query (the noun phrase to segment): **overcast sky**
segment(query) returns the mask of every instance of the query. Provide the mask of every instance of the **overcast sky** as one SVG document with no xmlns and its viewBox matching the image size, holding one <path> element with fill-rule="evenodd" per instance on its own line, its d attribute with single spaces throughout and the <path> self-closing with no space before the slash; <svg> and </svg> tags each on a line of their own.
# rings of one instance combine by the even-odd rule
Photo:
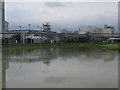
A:
<svg viewBox="0 0 120 90">
<path fill-rule="evenodd" d="M 50 21 L 52 26 L 52 30 L 54 31 L 58 31 L 65 28 L 71 31 L 79 30 L 77 29 L 81 26 L 85 26 L 90 25 L 98 27 L 103 27 L 104 24 L 113 25 L 117 30 L 118 20 L 118 3 L 116 2 L 61 2 L 22 2 L 7 2 L 6 5 L 6 19 L 9 23 L 10 26 L 8 27 L 11 29 L 19 29 L 19 26 L 22 26 L 22 29 L 28 29 L 28 24 L 31 24 L 31 29 L 37 29 L 37 26 L 42 26 L 42 22 L 43 23 L 47 21 Z"/>
</svg>

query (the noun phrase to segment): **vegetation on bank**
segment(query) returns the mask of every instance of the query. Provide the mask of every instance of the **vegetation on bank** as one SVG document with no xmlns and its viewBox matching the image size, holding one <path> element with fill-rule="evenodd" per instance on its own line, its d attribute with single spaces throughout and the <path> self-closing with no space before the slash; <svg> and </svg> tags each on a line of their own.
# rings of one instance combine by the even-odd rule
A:
<svg viewBox="0 0 120 90">
<path fill-rule="evenodd" d="M 112 44 L 106 44 L 101 46 L 105 49 L 111 50 L 115 50 L 120 52 L 120 43 L 114 43 Z"/>
<path fill-rule="evenodd" d="M 99 45 L 100 44 L 86 43 L 62 43 L 60 44 L 16 44 L 4 45 L 3 48 L 6 49 L 29 49 L 42 48 L 59 48 L 57 47 L 64 48 L 77 47 L 94 47 Z"/>
<path fill-rule="evenodd" d="M 120 44 L 119 42 L 119 44 L 117 43 L 110 44 L 108 43 L 63 43 L 59 44 L 15 44 L 5 45 L 4 44 L 3 49 L 30 49 L 45 48 L 59 48 L 57 47 L 62 48 L 67 48 L 78 47 L 82 47 L 86 48 L 91 47 L 89 48 L 96 47 L 103 47 L 104 49 L 113 50 L 119 50 L 120 52 L 120 46 L 119 48 Z"/>
</svg>

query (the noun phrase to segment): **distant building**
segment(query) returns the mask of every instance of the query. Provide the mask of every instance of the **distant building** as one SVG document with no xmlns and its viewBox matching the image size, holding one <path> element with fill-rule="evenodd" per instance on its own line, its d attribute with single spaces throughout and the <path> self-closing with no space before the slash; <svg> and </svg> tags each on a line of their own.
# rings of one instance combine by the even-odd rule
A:
<svg viewBox="0 0 120 90">
<path fill-rule="evenodd" d="M 43 24 L 43 31 L 51 31 L 50 22 L 47 22 Z"/>
<path fill-rule="evenodd" d="M 62 29 L 64 30 L 60 30 L 60 33 L 72 33 L 72 32 L 66 29 Z"/>
<path fill-rule="evenodd" d="M 101 33 L 108 34 L 112 34 L 116 31 L 115 30 L 113 26 L 104 25 L 104 27 L 103 28 L 99 28 L 91 26 L 83 26 L 79 28 L 78 33 L 78 34 L 82 34 L 93 33 Z"/>
<path fill-rule="evenodd" d="M 95 27 L 91 26 L 83 26 L 81 27 L 80 27 L 78 32 L 79 34 L 83 34 L 90 33 L 88 32 L 94 33 Z"/>
<path fill-rule="evenodd" d="M 104 28 L 101 28 L 101 33 L 108 33 L 112 34 L 116 31 L 115 30 L 113 26 L 104 25 Z"/>
</svg>

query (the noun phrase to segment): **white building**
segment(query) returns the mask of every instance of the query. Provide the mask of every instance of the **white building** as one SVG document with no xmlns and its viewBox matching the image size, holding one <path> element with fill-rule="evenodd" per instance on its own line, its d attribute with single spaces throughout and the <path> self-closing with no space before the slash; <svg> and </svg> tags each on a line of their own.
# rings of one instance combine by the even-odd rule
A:
<svg viewBox="0 0 120 90">
<path fill-rule="evenodd" d="M 113 26 L 104 25 L 104 28 L 101 28 L 101 33 L 111 33 L 111 34 L 115 32 L 115 30 Z"/>
<path fill-rule="evenodd" d="M 91 26 L 83 26 L 79 28 L 78 33 L 78 34 L 82 34 L 93 33 L 100 33 L 111 34 L 115 32 L 115 30 L 113 26 L 104 25 L 104 27 L 103 28 L 99 28 Z"/>
<path fill-rule="evenodd" d="M 85 34 L 89 32 L 94 33 L 95 27 L 91 26 L 82 26 L 81 28 L 80 26 L 78 33 L 81 34 Z"/>
</svg>

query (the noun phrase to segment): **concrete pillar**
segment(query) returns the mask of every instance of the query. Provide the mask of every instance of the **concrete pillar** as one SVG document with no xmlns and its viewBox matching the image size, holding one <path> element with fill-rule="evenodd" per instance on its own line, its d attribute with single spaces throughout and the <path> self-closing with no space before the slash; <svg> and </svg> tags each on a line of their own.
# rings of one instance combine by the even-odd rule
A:
<svg viewBox="0 0 120 90">
<path fill-rule="evenodd" d="M 4 2 L 3 1 L 5 0 L 0 0 L 0 29 L 2 32 L 5 28 L 5 17 L 4 6 Z"/>
<path fill-rule="evenodd" d="M 0 90 L 2 89 L 2 48 L 0 46 Z"/>
</svg>

